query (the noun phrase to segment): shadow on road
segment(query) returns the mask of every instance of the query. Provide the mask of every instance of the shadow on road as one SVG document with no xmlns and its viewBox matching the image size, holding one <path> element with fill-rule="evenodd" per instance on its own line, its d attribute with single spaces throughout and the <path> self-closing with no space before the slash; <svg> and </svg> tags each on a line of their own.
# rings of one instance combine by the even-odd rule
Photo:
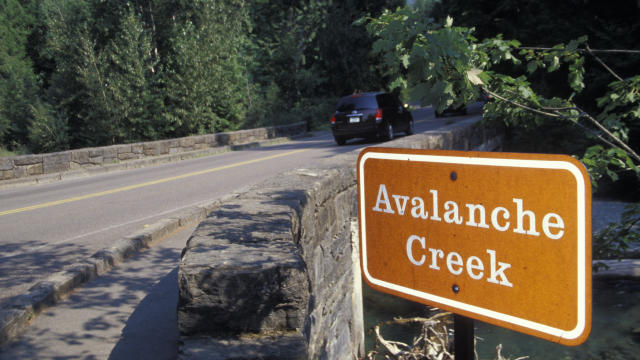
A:
<svg viewBox="0 0 640 360">
<path fill-rule="evenodd" d="M 176 306 L 178 298 L 177 283 L 178 266 L 165 276 L 152 288 L 147 296 L 136 306 L 135 310 L 127 320 L 120 339 L 109 355 L 109 359 L 176 359 L 178 348 L 176 340 L 179 336 L 177 323 Z"/>
<path fill-rule="evenodd" d="M 54 307 L 46 310 L 36 318 L 27 332 L 14 342 L 0 349 L 0 359 L 164 359 L 175 359 L 177 355 L 177 341 L 178 335 L 176 310 L 177 300 L 177 271 L 183 242 L 176 246 L 165 248 L 163 243 L 154 248 L 134 255 L 131 259 L 109 273 L 90 282 Z"/>
<path fill-rule="evenodd" d="M 59 271 L 65 267 L 74 263 L 79 258 L 87 258 L 92 252 L 75 244 L 61 244 L 50 246 L 43 241 L 31 240 L 26 240 L 19 243 L 0 244 L 0 280 L 0 288 L 4 290 L 0 295 L 0 308 L 12 301 L 14 296 L 25 292 L 37 282 L 44 279 L 46 275 Z"/>
</svg>

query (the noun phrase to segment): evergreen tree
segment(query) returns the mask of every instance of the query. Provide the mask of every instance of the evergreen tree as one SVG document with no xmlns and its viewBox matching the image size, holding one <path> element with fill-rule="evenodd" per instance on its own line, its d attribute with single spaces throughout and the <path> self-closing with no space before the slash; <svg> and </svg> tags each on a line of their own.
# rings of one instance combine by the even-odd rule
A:
<svg viewBox="0 0 640 360">
<path fill-rule="evenodd" d="M 149 86 L 154 64 L 150 39 L 134 10 L 126 3 L 120 8 L 102 12 L 103 3 L 74 0 L 63 3 L 45 0 L 43 6 L 47 27 L 47 52 L 55 62 L 55 68 L 48 93 L 57 107 L 57 113 L 68 115 L 72 146 L 94 146 L 137 141 L 157 138 L 154 121 L 158 111 L 149 112 L 153 107 L 148 102 L 157 105 Z M 96 23 L 109 24 L 110 28 L 95 26 Z"/>
<path fill-rule="evenodd" d="M 318 29 L 319 34 L 313 48 L 314 52 L 313 56 L 317 60 L 325 78 L 325 91 L 340 96 L 352 93 L 357 90 L 381 90 L 386 88 L 389 79 L 385 78 L 380 71 L 381 63 L 380 59 L 370 54 L 373 42 L 364 25 L 353 23 L 358 19 L 367 16 L 378 16 L 385 8 L 392 10 L 404 5 L 405 1 L 389 0 L 366 1 L 358 0 L 348 0 L 344 1 L 332 2 L 328 10 L 327 18 Z"/>
<path fill-rule="evenodd" d="M 33 70 L 33 65 L 26 52 L 28 37 L 35 23 L 35 18 L 33 14 L 33 3 L 29 2 L 22 3 L 17 0 L 0 0 L 0 147 L 18 148 L 27 142 L 28 129 L 31 118 L 31 106 L 39 101 L 39 86 L 37 77 Z"/>
<path fill-rule="evenodd" d="M 102 55 L 103 70 L 106 84 L 106 98 L 109 103 L 110 112 L 109 117 L 114 121 L 113 142 L 131 142 L 158 139 L 156 127 L 155 116 L 161 113 L 162 106 L 158 107 L 150 87 L 155 62 L 153 61 L 150 37 L 144 29 L 138 16 L 133 9 L 124 9 L 120 18 L 119 30 L 105 48 Z"/>
<path fill-rule="evenodd" d="M 65 1 L 43 0 L 41 7 L 41 18 L 46 29 L 45 38 L 45 45 L 42 50 L 42 56 L 53 64 L 53 69 L 49 81 L 50 86 L 46 91 L 47 97 L 52 104 L 56 113 L 60 115 L 65 114 L 68 120 L 70 135 L 70 144 L 72 148 L 97 145 L 103 143 L 110 133 L 110 121 L 104 117 L 105 109 L 100 106 L 96 107 L 93 98 L 100 95 L 104 96 L 103 87 L 104 83 L 94 46 L 89 34 L 89 27 L 91 16 L 89 4 L 84 0 L 71 0 Z"/>
<path fill-rule="evenodd" d="M 246 108 L 246 100 L 244 96 L 245 73 L 241 62 L 241 49 L 246 35 L 247 15 L 245 4 L 242 0 L 219 1 L 209 0 L 196 0 L 178 7 L 172 18 L 176 20 L 170 42 L 172 54 L 163 71 L 166 101 L 165 116 L 168 128 L 177 136 L 234 129 L 243 121 Z"/>
</svg>

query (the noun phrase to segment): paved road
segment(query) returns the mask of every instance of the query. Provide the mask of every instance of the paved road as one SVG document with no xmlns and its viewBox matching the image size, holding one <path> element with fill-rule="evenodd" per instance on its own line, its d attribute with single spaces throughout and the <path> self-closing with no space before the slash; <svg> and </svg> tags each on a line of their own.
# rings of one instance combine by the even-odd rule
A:
<svg viewBox="0 0 640 360">
<path fill-rule="evenodd" d="M 269 176 L 293 168 L 307 166 L 320 159 L 376 143 L 352 140 L 346 146 L 336 147 L 330 134 L 325 132 L 304 139 L 278 145 L 228 153 L 153 167 L 70 180 L 52 184 L 0 189 L 0 280 L 1 298 L 20 293 L 48 274 L 113 243 L 118 239 L 184 208 L 212 200 L 238 189 L 256 183 Z M 10 347 L 0 351 L 0 358 L 124 358 L 175 358 L 177 332 L 175 325 L 175 281 L 179 254 L 192 229 L 175 234 L 152 249 L 137 256 L 110 273 L 86 285 L 68 299 L 38 317 L 28 333 Z M 421 132 L 454 123 L 462 118 L 433 119 L 433 110 L 427 108 L 415 111 L 416 131 Z M 142 357 L 137 352 L 141 349 L 146 349 Z"/>
<path fill-rule="evenodd" d="M 267 177 L 292 168 L 307 166 L 318 160 L 371 144 L 361 141 L 352 141 L 345 146 L 336 146 L 328 131 L 312 137 L 277 145 L 227 153 L 163 165 L 68 180 L 50 184 L 22 186 L 15 188 L 0 189 L 0 282 L 0 306 L 2 300 L 25 291 L 46 275 L 60 270 L 81 258 L 87 257 L 117 240 L 173 213 L 222 196 L 239 188 L 253 184 Z M 416 131 L 425 131 L 452 122 L 456 118 L 434 119 L 432 110 L 427 108 L 415 111 Z"/>
</svg>

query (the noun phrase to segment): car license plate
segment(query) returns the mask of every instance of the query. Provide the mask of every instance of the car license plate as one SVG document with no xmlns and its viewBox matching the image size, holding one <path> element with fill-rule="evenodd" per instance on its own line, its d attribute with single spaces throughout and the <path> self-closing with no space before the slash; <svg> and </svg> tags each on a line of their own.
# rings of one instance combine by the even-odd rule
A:
<svg viewBox="0 0 640 360">
<path fill-rule="evenodd" d="M 349 123 L 359 123 L 360 121 L 360 117 L 350 117 L 349 119 Z"/>
</svg>

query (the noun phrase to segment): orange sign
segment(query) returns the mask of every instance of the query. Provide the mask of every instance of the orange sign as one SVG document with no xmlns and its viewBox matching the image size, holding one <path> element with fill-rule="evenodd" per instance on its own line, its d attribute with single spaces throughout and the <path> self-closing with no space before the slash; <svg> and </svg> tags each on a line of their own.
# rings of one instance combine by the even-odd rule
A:
<svg viewBox="0 0 640 360">
<path fill-rule="evenodd" d="M 362 273 L 368 284 L 377 290 L 567 345 L 578 345 L 588 338 L 591 325 L 591 190 L 589 178 L 583 165 L 569 156 L 553 155 L 421 150 L 382 148 L 367 148 L 360 155 L 358 161 L 358 186 Z"/>
</svg>

